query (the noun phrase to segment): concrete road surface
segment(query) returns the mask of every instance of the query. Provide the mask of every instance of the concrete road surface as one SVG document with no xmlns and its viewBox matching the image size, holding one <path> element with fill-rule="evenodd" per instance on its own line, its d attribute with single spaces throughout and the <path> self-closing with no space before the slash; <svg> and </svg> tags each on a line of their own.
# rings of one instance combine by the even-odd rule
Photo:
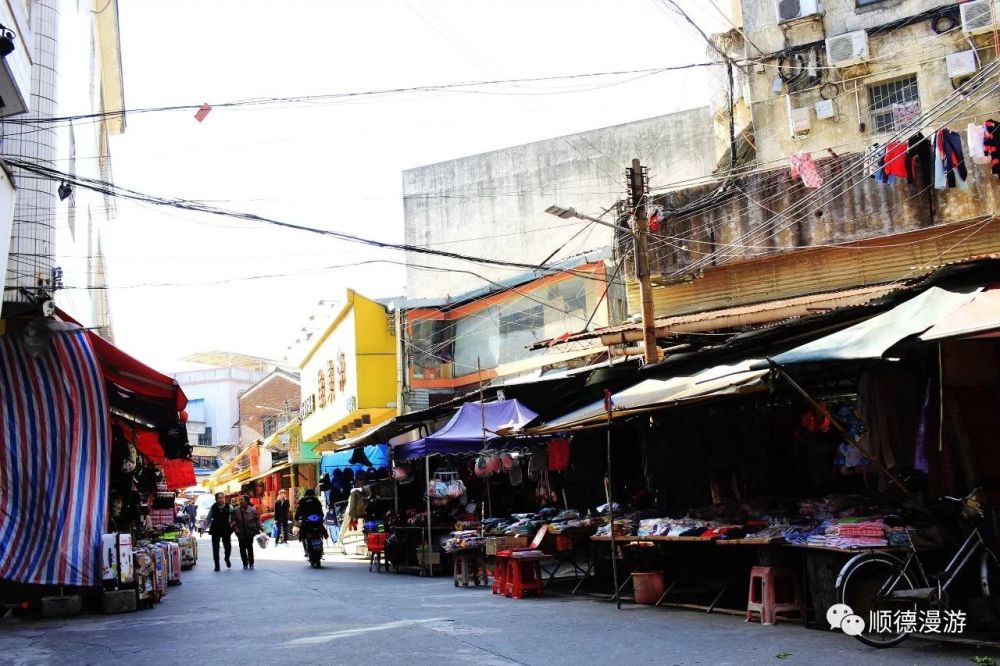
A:
<svg viewBox="0 0 1000 666">
<path fill-rule="evenodd" d="M 455 664 L 586 664 L 605 663 L 696 664 L 969 664 L 973 655 L 1000 657 L 995 649 L 962 649 L 914 640 L 892 650 L 873 651 L 845 635 L 787 624 L 769 627 L 746 623 L 737 617 L 684 610 L 628 605 L 618 612 L 613 604 L 582 596 L 549 595 L 543 599 L 512 600 L 492 595 L 488 588 L 455 589 L 450 579 L 368 572 L 367 564 L 328 559 L 323 570 L 311 569 L 301 558 L 298 543 L 258 553 L 257 569 L 244 572 L 234 548 L 234 568 L 214 573 L 207 541 L 203 539 L 200 562 L 155 608 L 121 616 L 87 616 L 61 620 L 28 620 L 0 622 L 0 665 L 136 663 L 160 666 L 214 664 Z"/>
</svg>

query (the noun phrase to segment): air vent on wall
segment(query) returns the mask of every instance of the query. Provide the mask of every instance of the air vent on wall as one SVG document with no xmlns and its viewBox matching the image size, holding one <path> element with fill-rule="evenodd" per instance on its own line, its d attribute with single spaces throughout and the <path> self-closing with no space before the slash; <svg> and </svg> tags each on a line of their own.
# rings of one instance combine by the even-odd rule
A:
<svg viewBox="0 0 1000 666">
<path fill-rule="evenodd" d="M 990 31 L 994 28 L 993 16 L 1000 16 L 1000 2 L 993 0 L 993 10 L 990 6 L 990 0 L 973 0 L 959 5 L 962 28 L 965 33 L 972 34 L 977 34 Z"/>
<path fill-rule="evenodd" d="M 846 67 L 864 62 L 869 59 L 869 48 L 867 32 L 861 30 L 836 36 L 826 40 L 827 61 L 830 65 L 838 67 Z"/>
<path fill-rule="evenodd" d="M 822 10 L 822 8 L 820 0 L 775 0 L 778 23 L 784 23 L 798 20 L 819 14 Z"/>
</svg>

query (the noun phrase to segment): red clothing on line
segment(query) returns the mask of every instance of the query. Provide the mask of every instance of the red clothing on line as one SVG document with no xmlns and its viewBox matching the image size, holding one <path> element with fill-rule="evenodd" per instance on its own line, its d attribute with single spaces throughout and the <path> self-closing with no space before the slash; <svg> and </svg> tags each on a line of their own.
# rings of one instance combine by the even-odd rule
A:
<svg viewBox="0 0 1000 666">
<path fill-rule="evenodd" d="M 891 175 L 903 179 L 907 179 L 906 162 L 907 144 L 903 142 L 889 142 L 886 147 L 885 162 L 884 172 L 887 176 Z"/>
</svg>

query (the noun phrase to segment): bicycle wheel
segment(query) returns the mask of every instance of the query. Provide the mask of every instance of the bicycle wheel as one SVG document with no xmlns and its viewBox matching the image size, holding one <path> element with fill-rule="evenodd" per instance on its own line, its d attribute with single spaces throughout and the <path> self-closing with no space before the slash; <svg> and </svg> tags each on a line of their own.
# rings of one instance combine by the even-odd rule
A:
<svg viewBox="0 0 1000 666">
<path fill-rule="evenodd" d="M 907 634 L 893 631 L 883 632 L 873 631 L 872 623 L 873 613 L 880 611 L 888 611 L 892 613 L 904 610 L 916 610 L 916 603 L 903 603 L 876 598 L 877 593 L 887 581 L 896 576 L 903 563 L 898 559 L 890 555 L 879 553 L 872 553 L 853 560 L 847 564 L 838 577 L 837 595 L 839 602 L 847 605 L 866 622 L 866 630 L 855 637 L 864 644 L 877 648 L 885 648 L 894 647 L 906 639 Z M 904 572 L 891 592 L 915 587 L 913 580 L 909 573 Z"/>
</svg>

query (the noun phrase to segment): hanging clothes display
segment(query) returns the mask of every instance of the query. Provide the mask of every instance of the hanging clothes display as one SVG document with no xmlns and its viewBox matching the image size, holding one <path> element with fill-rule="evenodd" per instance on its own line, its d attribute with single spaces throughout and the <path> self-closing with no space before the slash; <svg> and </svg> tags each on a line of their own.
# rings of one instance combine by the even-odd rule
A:
<svg viewBox="0 0 1000 666">
<path fill-rule="evenodd" d="M 884 173 L 890 178 L 888 182 L 894 182 L 894 179 L 908 179 L 907 166 L 907 153 L 908 145 L 902 142 L 892 141 L 886 144 L 884 160 Z"/>
<path fill-rule="evenodd" d="M 985 131 L 984 126 L 973 123 L 967 124 L 967 140 L 969 152 L 969 157 L 974 164 L 989 164 L 991 160 L 985 151 Z"/>
<path fill-rule="evenodd" d="M 983 125 L 984 135 L 984 152 L 991 166 L 991 173 L 1000 177 L 1000 124 L 993 120 L 986 120 Z"/>
<path fill-rule="evenodd" d="M 960 135 L 943 127 L 935 133 L 933 143 L 935 162 L 935 189 L 955 188 L 968 189 L 967 179 L 968 175 L 963 155 Z"/>
<path fill-rule="evenodd" d="M 793 179 L 800 177 L 805 187 L 810 188 L 818 188 L 822 186 L 823 180 L 810 154 L 805 152 L 800 152 L 790 156 L 791 167 L 790 174 Z"/>
<path fill-rule="evenodd" d="M 922 189 L 930 186 L 932 182 L 932 154 L 930 142 L 921 132 L 917 132 L 907 140 L 906 163 L 906 178 L 908 184 L 914 184 L 916 180 L 915 175 L 919 173 L 920 179 L 918 184 Z"/>
</svg>

